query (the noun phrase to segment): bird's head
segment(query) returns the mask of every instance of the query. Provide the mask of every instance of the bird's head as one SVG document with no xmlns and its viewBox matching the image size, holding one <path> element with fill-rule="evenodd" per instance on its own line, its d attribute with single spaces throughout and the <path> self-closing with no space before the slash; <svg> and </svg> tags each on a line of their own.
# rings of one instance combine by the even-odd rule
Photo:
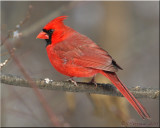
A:
<svg viewBox="0 0 160 128">
<path fill-rule="evenodd" d="M 42 30 L 38 35 L 36 38 L 43 39 L 45 39 L 47 41 L 47 45 L 48 43 L 51 44 L 51 40 L 52 34 L 55 32 L 53 31 L 59 30 L 64 26 L 63 21 L 63 20 L 67 18 L 67 16 L 61 16 L 59 17 L 58 17 L 54 19 L 47 24 L 46 24 Z"/>
</svg>

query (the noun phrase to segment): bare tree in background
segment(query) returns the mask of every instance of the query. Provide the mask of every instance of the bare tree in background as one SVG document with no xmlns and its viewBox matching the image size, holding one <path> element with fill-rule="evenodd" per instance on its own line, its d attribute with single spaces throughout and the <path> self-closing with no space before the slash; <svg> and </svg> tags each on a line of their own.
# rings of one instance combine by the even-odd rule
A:
<svg viewBox="0 0 160 128">
<path fill-rule="evenodd" d="M 1 80 L 2 96 L 1 100 L 2 116 L 2 126 L 33 126 L 91 126 L 113 126 L 111 127 L 124 125 L 127 126 L 149 126 L 159 126 L 158 108 L 159 108 L 158 100 L 152 99 L 147 99 L 146 97 L 158 99 L 159 95 L 158 84 L 158 26 L 158 13 L 157 2 L 97 2 L 76 2 L 50 1 L 32 2 L 22 1 L 8 2 L 2 1 L 2 23 L 1 28 L 2 32 L 1 37 Z M 106 91 L 103 87 L 107 85 L 101 85 L 96 89 L 91 85 L 87 85 L 83 83 L 79 83 L 80 87 L 76 88 L 68 82 L 61 82 L 67 79 L 67 77 L 60 74 L 52 67 L 48 59 L 45 49 L 45 42 L 35 39 L 38 33 L 47 22 L 61 15 L 67 15 L 70 17 L 65 21 L 68 26 L 70 26 L 81 33 L 86 35 L 92 39 L 110 53 L 117 62 L 122 66 L 124 70 L 119 72 L 120 77 L 125 84 L 131 89 L 131 87 L 138 87 L 131 90 L 139 95 L 139 91 L 144 97 L 141 101 L 151 114 L 152 120 L 150 121 L 143 121 L 127 103 L 124 98 L 114 97 L 102 95 L 92 95 L 88 94 L 89 91 L 99 94 L 103 94 L 104 92 L 113 94 L 120 96 L 118 92 L 111 90 Z M 98 75 L 96 79 L 98 83 L 109 83 L 109 81 Z M 67 93 L 67 98 L 64 91 L 57 91 L 65 89 L 65 91 L 82 92 L 87 92 L 87 95 L 83 93 Z M 17 80 L 16 86 L 9 86 L 13 80 Z M 145 97 L 143 91 L 140 91 L 144 89 L 150 94 Z M 115 89 L 112 85 L 108 85 L 107 88 Z M 33 89 L 27 88 L 23 88 L 17 86 L 23 86 L 30 87 Z M 24 84 L 18 84 L 19 81 L 26 83 Z M 34 81 L 38 78 L 39 84 Z M 43 88 L 43 90 L 40 90 L 36 87 Z M 42 81 L 40 78 L 46 79 Z M 5 74 L 11 74 L 9 76 Z M 53 80 L 48 82 L 48 80 Z"/>
</svg>

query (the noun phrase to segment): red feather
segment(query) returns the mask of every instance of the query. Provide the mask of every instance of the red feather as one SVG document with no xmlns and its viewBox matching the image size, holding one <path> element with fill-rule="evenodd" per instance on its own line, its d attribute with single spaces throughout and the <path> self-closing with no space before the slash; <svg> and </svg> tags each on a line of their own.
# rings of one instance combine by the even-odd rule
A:
<svg viewBox="0 0 160 128">
<path fill-rule="evenodd" d="M 123 95 L 131 104 L 140 115 L 142 118 L 146 118 L 149 119 L 150 117 L 146 110 L 145 109 L 134 96 L 133 96 L 122 82 L 120 81 L 115 73 L 118 69 L 122 69 L 112 58 L 108 53 L 108 52 L 104 50 L 94 43 L 92 40 L 85 36 L 77 32 L 71 28 L 63 24 L 63 20 L 68 16 L 62 16 L 57 18 L 56 18 L 48 23 L 43 29 L 44 32 L 39 34 L 37 38 L 46 39 L 47 42 L 47 46 L 46 48 L 49 59 L 54 68 L 58 70 L 61 73 L 68 76 L 73 77 L 91 77 L 98 73 L 100 73 L 110 79 L 112 82 L 118 89 Z M 45 38 L 47 37 L 44 33 L 45 31 L 48 35 L 48 39 Z"/>
</svg>

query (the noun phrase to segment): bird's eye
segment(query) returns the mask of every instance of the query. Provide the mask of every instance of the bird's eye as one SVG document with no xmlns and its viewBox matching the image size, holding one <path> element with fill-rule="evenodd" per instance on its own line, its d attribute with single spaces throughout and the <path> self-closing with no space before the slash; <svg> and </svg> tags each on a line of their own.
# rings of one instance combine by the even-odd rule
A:
<svg viewBox="0 0 160 128">
<path fill-rule="evenodd" d="M 51 33 L 55 30 L 51 29 L 50 28 L 49 33 Z"/>
</svg>

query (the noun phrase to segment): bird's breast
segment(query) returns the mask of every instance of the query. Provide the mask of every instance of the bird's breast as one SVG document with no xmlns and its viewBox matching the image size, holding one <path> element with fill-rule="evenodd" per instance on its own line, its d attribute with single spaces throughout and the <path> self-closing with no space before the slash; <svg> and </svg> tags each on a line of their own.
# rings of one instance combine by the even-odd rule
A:
<svg viewBox="0 0 160 128">
<path fill-rule="evenodd" d="M 49 59 L 52 65 L 56 70 L 65 75 L 72 77 L 91 77 L 98 73 L 99 72 L 98 70 L 84 67 L 74 64 L 73 61 L 74 58 L 71 59 L 73 60 L 66 58 L 68 57 L 63 57 L 65 56 L 61 55 L 62 53 L 58 51 L 55 51 L 52 45 L 50 45 L 46 47 L 47 52 L 48 56 Z"/>
</svg>

